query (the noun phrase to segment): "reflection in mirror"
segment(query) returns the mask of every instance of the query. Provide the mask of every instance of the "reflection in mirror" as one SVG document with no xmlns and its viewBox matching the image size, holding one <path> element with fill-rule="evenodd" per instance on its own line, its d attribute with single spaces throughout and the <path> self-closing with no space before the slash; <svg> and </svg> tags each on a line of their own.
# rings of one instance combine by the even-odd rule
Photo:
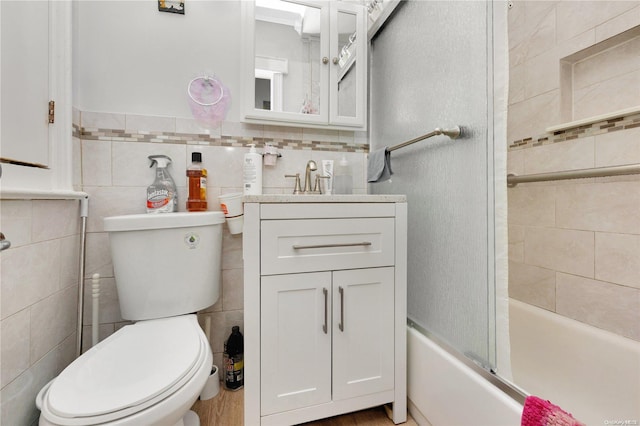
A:
<svg viewBox="0 0 640 426">
<path fill-rule="evenodd" d="M 255 61 L 255 108 L 274 111 L 282 111 L 283 87 L 283 78 L 288 72 L 288 61 L 284 59 L 256 56 Z"/>
<path fill-rule="evenodd" d="M 255 109 L 271 110 L 271 80 L 264 78 L 255 78 Z"/>
<path fill-rule="evenodd" d="M 319 8 L 278 0 L 257 0 L 255 11 L 255 33 L 256 79 L 269 79 L 269 103 L 265 103 L 266 99 L 265 91 L 259 94 L 258 83 L 266 90 L 267 83 L 256 81 L 255 105 L 257 109 L 267 109 L 292 113 L 319 114 L 320 104 L 320 30 L 321 12 Z M 273 63 L 286 63 L 286 70 L 279 69 Z M 281 82 L 278 86 L 277 79 Z"/>
<path fill-rule="evenodd" d="M 355 117 L 357 96 L 356 89 L 356 40 L 357 36 L 356 32 L 357 18 L 355 14 L 347 13 L 340 11 L 338 15 L 339 49 L 338 64 L 340 68 L 338 72 L 338 115 L 344 117 Z"/>
</svg>

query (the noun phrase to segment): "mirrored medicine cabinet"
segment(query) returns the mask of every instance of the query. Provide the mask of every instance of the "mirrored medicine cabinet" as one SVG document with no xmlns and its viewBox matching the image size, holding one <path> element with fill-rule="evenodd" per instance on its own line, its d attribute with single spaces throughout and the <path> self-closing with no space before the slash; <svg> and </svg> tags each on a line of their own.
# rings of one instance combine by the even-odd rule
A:
<svg viewBox="0 0 640 426">
<path fill-rule="evenodd" d="M 367 11 L 363 5 L 350 2 L 299 0 L 256 0 L 242 2 L 243 14 L 242 109 L 245 122 L 267 123 L 309 127 L 357 130 L 366 128 L 367 24 Z"/>
</svg>

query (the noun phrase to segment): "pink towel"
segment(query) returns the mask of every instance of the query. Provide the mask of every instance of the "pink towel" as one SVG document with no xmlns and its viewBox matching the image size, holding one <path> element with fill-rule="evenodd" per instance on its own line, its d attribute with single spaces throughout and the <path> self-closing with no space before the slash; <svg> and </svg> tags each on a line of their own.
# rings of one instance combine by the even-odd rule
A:
<svg viewBox="0 0 640 426">
<path fill-rule="evenodd" d="M 533 396 L 528 396 L 525 401 L 521 422 L 521 426 L 585 426 L 583 423 L 573 418 L 571 414 L 566 412 L 559 407 L 546 400 Z"/>
</svg>

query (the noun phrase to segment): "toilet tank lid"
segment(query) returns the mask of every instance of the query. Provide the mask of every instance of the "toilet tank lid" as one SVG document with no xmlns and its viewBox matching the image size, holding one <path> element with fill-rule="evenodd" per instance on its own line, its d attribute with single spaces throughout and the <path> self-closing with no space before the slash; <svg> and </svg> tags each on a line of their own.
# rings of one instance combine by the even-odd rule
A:
<svg viewBox="0 0 640 426">
<path fill-rule="evenodd" d="M 219 211 L 211 211 L 209 212 L 186 212 L 166 213 L 144 214 L 125 215 L 108 217 L 104 217 L 104 230 L 108 232 L 145 230 L 172 228 L 192 227 L 214 225 L 224 223 L 225 219 L 223 213 Z"/>
</svg>

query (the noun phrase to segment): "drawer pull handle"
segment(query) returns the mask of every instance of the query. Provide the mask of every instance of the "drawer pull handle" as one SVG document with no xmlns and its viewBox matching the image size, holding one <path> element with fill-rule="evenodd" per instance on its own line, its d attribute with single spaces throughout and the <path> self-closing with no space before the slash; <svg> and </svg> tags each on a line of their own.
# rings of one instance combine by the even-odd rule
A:
<svg viewBox="0 0 640 426">
<path fill-rule="evenodd" d="M 340 300 L 340 322 L 338 326 L 340 331 L 344 333 L 344 291 L 343 287 L 339 286 Z"/>
<path fill-rule="evenodd" d="M 324 300 L 324 318 L 323 331 L 326 335 L 328 331 L 327 329 L 328 311 L 328 290 L 325 288 L 323 288 Z"/>
<path fill-rule="evenodd" d="M 357 243 L 337 243 L 331 244 L 309 245 L 294 245 L 292 246 L 294 250 L 306 249 L 327 248 L 343 247 L 362 246 L 370 246 L 373 244 L 370 242 L 361 242 Z"/>
</svg>

